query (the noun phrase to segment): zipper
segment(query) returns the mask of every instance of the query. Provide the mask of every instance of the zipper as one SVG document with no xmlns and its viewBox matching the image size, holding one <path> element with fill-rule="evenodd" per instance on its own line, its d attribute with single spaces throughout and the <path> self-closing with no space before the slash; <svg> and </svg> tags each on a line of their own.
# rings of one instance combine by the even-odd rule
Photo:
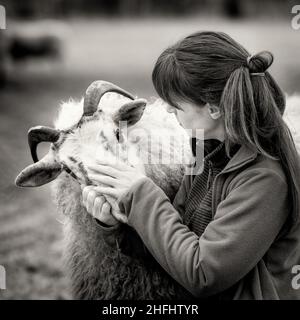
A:
<svg viewBox="0 0 300 320">
<path fill-rule="evenodd" d="M 211 161 L 208 161 L 209 169 L 208 175 L 207 188 L 209 190 L 211 186 L 212 182 L 211 179 L 212 181 L 212 176 L 213 166 Z"/>
</svg>

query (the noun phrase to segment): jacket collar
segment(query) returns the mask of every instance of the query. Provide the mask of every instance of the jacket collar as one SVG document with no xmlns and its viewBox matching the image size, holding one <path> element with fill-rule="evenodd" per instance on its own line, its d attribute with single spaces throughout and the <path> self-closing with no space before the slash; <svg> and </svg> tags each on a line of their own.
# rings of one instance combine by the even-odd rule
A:
<svg viewBox="0 0 300 320">
<path fill-rule="evenodd" d="M 239 149 L 238 150 L 229 161 L 225 167 L 222 172 L 225 173 L 231 172 L 240 168 L 253 161 L 257 158 L 257 151 L 252 149 L 245 145 L 241 145 Z"/>
<path fill-rule="evenodd" d="M 223 168 L 222 173 L 232 172 L 233 171 L 239 169 L 249 163 L 253 161 L 257 158 L 257 151 L 254 150 L 245 145 L 241 145 L 239 148 L 228 162 L 224 169 Z M 194 148 L 197 148 L 196 144 L 197 145 L 199 146 L 199 141 L 194 141 L 190 140 L 191 144 L 194 154 Z M 196 159 L 196 163 L 197 161 L 199 164 L 198 160 L 202 161 L 204 159 Z"/>
</svg>

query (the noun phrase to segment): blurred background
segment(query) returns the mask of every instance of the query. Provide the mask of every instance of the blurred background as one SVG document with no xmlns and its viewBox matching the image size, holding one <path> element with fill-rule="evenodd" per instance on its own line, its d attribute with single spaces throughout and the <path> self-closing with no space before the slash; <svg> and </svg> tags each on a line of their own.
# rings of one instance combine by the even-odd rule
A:
<svg viewBox="0 0 300 320">
<path fill-rule="evenodd" d="M 292 28 L 291 21 L 294 15 L 290 12 L 297 1 L 279 0 L 171 0 L 167 1 L 151 0 L 9 0 L 0 2 L 6 9 L 7 28 L 0 31 L 0 216 L 0 264 L 6 268 L 6 290 L 0 290 L 0 299 L 70 299 L 62 259 L 62 226 L 54 204 L 51 199 L 49 185 L 35 189 L 19 189 L 14 186 L 14 180 L 19 171 L 32 162 L 27 144 L 27 130 L 32 126 L 40 124 L 51 126 L 60 103 L 71 98 L 80 99 L 91 82 L 97 78 L 113 82 L 139 96 L 147 98 L 156 95 L 151 82 L 151 72 L 156 59 L 163 49 L 189 33 L 201 30 L 224 31 L 241 43 L 252 53 L 266 49 L 274 53 L 275 61 L 270 70 L 281 86 L 289 95 L 300 91 L 300 31 Z"/>
</svg>

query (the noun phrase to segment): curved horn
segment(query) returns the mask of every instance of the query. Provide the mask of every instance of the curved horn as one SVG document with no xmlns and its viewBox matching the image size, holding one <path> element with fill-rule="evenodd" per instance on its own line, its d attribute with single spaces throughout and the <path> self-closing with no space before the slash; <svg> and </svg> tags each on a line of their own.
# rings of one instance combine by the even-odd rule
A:
<svg viewBox="0 0 300 320">
<path fill-rule="evenodd" d="M 37 147 L 40 142 L 56 142 L 59 138 L 60 132 L 57 130 L 49 127 L 43 126 L 32 127 L 28 132 L 28 141 L 32 157 L 34 162 L 38 162 L 37 151 Z"/>
<path fill-rule="evenodd" d="M 84 100 L 84 112 L 83 114 L 88 116 L 93 115 L 96 110 L 101 98 L 105 93 L 110 92 L 115 92 L 120 94 L 133 100 L 134 100 L 134 96 L 125 90 L 111 83 L 106 81 L 98 80 L 99 81 L 95 81 L 87 88 Z"/>
</svg>

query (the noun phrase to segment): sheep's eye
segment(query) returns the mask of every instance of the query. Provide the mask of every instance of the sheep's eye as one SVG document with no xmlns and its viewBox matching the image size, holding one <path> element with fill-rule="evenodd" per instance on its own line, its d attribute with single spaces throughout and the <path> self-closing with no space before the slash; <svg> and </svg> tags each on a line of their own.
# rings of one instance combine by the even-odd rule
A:
<svg viewBox="0 0 300 320">
<path fill-rule="evenodd" d="M 123 137 L 121 133 L 120 132 L 119 127 L 117 130 L 116 128 L 115 134 L 118 141 L 118 142 L 122 143 L 123 141 Z"/>
</svg>

